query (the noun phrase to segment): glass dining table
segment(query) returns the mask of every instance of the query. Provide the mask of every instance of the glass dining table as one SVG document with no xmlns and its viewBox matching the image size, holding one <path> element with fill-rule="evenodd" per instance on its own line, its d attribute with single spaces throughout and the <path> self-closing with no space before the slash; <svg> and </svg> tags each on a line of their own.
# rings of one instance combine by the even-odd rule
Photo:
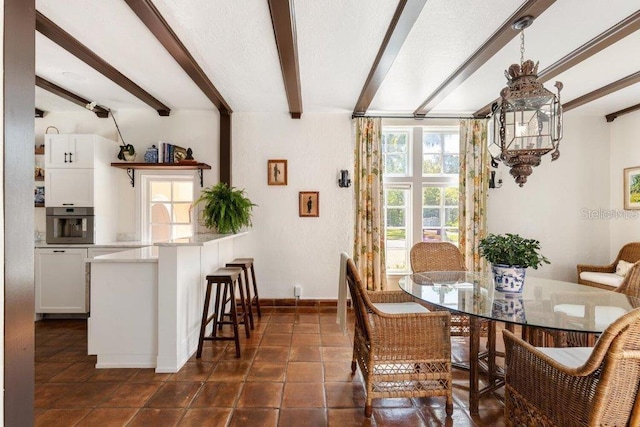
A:
<svg viewBox="0 0 640 427">
<path fill-rule="evenodd" d="M 543 330 L 548 332 L 559 331 L 598 334 L 604 331 L 606 327 L 622 315 L 640 305 L 640 299 L 631 297 L 624 294 L 574 283 L 526 276 L 523 292 L 514 294 L 495 291 L 492 274 L 488 273 L 458 272 L 447 271 L 443 272 L 427 272 L 407 275 L 398 282 L 401 289 L 438 310 L 447 310 L 454 314 L 469 314 L 469 397 L 470 413 L 478 414 L 479 398 L 504 386 L 504 373 L 496 362 L 496 322 L 504 322 L 509 330 L 514 330 L 516 325 L 522 326 L 523 338 L 529 339 L 535 335 L 530 332 Z M 487 338 L 486 350 L 480 351 L 481 335 L 486 331 Z M 486 375 L 484 387 L 480 388 L 480 377 L 482 373 Z"/>
</svg>

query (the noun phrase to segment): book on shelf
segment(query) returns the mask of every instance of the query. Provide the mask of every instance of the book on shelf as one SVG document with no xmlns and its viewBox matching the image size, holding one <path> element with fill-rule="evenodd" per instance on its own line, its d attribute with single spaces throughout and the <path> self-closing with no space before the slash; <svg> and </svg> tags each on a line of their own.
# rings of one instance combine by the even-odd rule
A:
<svg viewBox="0 0 640 427">
<path fill-rule="evenodd" d="M 178 163 L 183 160 L 187 157 L 187 150 L 184 148 L 173 144 L 167 143 L 162 143 L 162 163 Z"/>
</svg>

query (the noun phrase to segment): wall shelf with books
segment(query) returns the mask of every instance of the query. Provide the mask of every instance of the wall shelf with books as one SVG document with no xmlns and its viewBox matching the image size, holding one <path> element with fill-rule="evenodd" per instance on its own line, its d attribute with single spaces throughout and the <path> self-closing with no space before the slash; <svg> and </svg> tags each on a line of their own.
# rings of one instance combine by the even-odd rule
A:
<svg viewBox="0 0 640 427">
<path fill-rule="evenodd" d="M 42 156 L 45 154 L 44 145 L 34 147 L 35 160 L 34 179 L 35 183 L 34 196 L 34 207 L 45 207 L 44 199 L 45 195 L 44 180 L 45 180 L 44 173 L 44 159 Z"/>
<path fill-rule="evenodd" d="M 191 162 L 167 163 L 145 163 L 123 162 L 118 162 L 114 163 L 110 166 L 122 169 L 126 169 L 128 175 L 130 179 L 133 188 L 135 185 L 135 169 L 158 170 L 197 170 L 199 175 L 201 188 L 203 185 L 203 170 L 210 170 L 211 166 L 205 163 Z"/>
</svg>

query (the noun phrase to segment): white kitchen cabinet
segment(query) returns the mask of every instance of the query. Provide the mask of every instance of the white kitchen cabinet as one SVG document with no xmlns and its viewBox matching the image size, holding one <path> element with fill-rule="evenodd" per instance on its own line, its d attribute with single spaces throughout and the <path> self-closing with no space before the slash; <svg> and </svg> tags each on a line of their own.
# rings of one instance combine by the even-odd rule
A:
<svg viewBox="0 0 640 427">
<path fill-rule="evenodd" d="M 87 288 L 85 259 L 87 258 L 87 248 L 80 248 L 61 247 L 49 249 L 35 249 L 35 299 L 36 313 L 87 313 Z"/>
<path fill-rule="evenodd" d="M 94 207 L 94 169 L 52 169 L 50 168 L 46 170 L 45 178 L 47 191 L 45 201 L 47 207 Z"/>
<path fill-rule="evenodd" d="M 45 138 L 45 184 L 46 188 L 45 207 L 94 207 L 95 243 L 108 243 L 116 240 L 118 209 L 118 181 L 117 172 L 110 164 L 117 160 L 118 143 L 98 135 L 84 134 L 47 134 Z"/>
<path fill-rule="evenodd" d="M 92 168 L 94 165 L 94 153 L 95 135 L 75 134 L 49 134 L 45 136 L 45 169 L 50 168 Z"/>
</svg>

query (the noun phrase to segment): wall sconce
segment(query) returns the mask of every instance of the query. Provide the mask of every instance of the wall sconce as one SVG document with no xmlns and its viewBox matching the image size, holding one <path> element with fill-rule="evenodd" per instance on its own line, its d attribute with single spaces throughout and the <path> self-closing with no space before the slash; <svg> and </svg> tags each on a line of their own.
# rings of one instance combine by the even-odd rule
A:
<svg viewBox="0 0 640 427">
<path fill-rule="evenodd" d="M 351 183 L 351 179 L 349 177 L 349 171 L 347 170 L 340 170 L 340 175 L 338 181 L 338 186 L 342 188 L 346 188 L 350 187 Z"/>
<path fill-rule="evenodd" d="M 489 184 L 489 188 L 499 188 L 501 187 L 503 182 L 501 174 L 498 174 L 497 181 L 496 178 L 496 171 L 491 170 L 490 173 Z"/>
</svg>

